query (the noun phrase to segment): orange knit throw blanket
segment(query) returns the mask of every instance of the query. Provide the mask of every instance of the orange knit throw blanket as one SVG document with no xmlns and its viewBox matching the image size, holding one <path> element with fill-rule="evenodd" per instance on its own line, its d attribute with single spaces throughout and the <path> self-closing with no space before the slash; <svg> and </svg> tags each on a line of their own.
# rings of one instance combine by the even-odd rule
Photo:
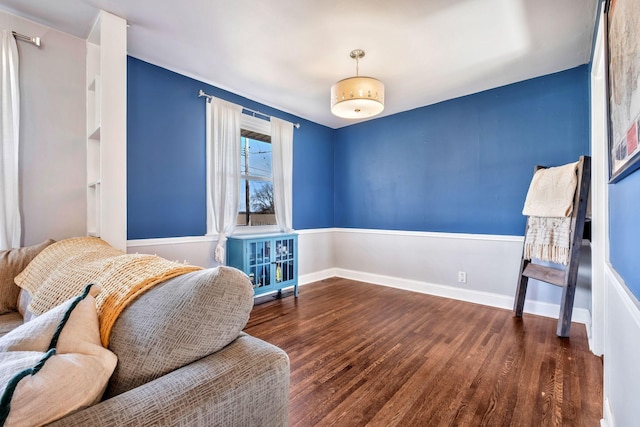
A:
<svg viewBox="0 0 640 427">
<path fill-rule="evenodd" d="M 135 299 L 153 286 L 173 277 L 202 268 L 169 261 L 154 255 L 136 254 L 127 254 L 112 247 L 100 239 L 91 237 L 70 238 L 53 244 L 40 253 L 15 279 L 16 284 L 27 291 L 33 297 L 28 309 L 37 316 L 81 293 L 84 287 L 90 283 L 99 285 L 102 289 L 96 300 L 99 318 L 101 339 L 103 346 L 107 347 L 111 330 L 120 313 Z"/>
</svg>

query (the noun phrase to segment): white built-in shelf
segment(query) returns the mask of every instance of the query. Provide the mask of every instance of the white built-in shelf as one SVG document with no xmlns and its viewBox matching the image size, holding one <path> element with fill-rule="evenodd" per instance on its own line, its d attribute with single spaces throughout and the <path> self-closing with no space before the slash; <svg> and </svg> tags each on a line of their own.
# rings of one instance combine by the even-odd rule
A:
<svg viewBox="0 0 640 427">
<path fill-rule="evenodd" d="M 122 173 L 126 170 L 126 66 L 127 58 L 126 35 L 126 20 L 105 11 L 100 11 L 93 27 L 87 39 L 86 64 L 86 153 L 87 235 L 100 237 L 116 248 L 126 251 L 126 174 Z"/>
</svg>

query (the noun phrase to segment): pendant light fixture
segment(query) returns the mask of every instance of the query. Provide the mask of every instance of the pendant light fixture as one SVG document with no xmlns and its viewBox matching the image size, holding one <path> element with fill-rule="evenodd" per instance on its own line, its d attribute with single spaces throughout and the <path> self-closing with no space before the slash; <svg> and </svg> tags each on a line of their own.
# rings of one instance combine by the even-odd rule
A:
<svg viewBox="0 0 640 427">
<path fill-rule="evenodd" d="M 350 57 L 356 60 L 356 76 L 341 80 L 334 84 L 331 89 L 331 112 L 338 117 L 353 119 L 371 117 L 376 115 L 382 112 L 384 108 L 384 84 L 375 78 L 359 76 L 359 60 L 365 56 L 365 52 L 359 48 L 350 52 Z"/>
</svg>

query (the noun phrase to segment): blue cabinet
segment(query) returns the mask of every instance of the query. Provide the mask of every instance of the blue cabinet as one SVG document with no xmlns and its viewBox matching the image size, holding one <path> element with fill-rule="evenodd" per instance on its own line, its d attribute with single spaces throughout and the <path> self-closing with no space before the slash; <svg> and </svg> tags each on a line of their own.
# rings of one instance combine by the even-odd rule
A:
<svg viewBox="0 0 640 427">
<path fill-rule="evenodd" d="M 297 234 L 280 234 L 273 234 L 237 236 L 229 237 L 226 244 L 227 265 L 242 270 L 249 276 L 254 288 L 255 295 L 276 291 L 294 286 L 294 296 L 298 297 L 298 281 L 297 252 L 298 247 Z"/>
</svg>

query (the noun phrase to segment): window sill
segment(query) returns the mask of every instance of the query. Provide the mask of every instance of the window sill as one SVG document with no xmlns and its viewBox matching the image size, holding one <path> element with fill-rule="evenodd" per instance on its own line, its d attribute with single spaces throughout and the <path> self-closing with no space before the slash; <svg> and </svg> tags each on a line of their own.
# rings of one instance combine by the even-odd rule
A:
<svg viewBox="0 0 640 427">
<path fill-rule="evenodd" d="M 231 236 L 237 236 L 258 234 L 262 234 L 277 233 L 282 231 L 277 225 L 269 225 L 267 226 L 237 226 L 234 230 Z M 211 237 L 217 240 L 219 234 L 215 232 L 206 233 L 206 237 Z"/>
</svg>

